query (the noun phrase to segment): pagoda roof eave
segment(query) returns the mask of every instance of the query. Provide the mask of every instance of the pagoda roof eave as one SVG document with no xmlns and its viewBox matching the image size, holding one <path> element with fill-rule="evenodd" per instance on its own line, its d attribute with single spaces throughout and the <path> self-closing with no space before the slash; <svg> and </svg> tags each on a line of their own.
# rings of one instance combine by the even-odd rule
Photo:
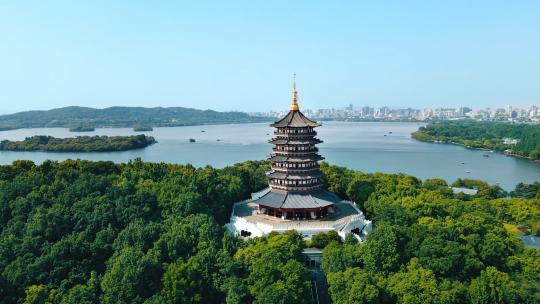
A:
<svg viewBox="0 0 540 304">
<path fill-rule="evenodd" d="M 269 161 L 288 162 L 300 162 L 313 161 L 317 161 L 324 160 L 325 158 L 317 154 L 316 155 L 302 156 L 297 156 L 291 157 L 280 155 L 271 155 L 267 158 Z"/>
<path fill-rule="evenodd" d="M 314 138 L 302 140 L 288 139 L 278 138 L 274 138 L 268 141 L 268 142 L 272 144 L 298 144 L 296 145 L 303 144 L 316 144 L 324 142 L 320 139 Z"/>
<path fill-rule="evenodd" d="M 317 122 L 312 120 L 303 115 L 299 110 L 291 110 L 286 116 L 270 125 L 271 127 L 275 127 L 279 128 L 284 127 L 317 127 L 321 125 Z"/>
</svg>

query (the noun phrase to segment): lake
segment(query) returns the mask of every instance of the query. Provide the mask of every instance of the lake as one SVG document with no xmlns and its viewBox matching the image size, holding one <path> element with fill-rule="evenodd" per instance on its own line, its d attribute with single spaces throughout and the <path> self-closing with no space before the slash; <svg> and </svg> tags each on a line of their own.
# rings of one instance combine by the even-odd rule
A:
<svg viewBox="0 0 540 304">
<path fill-rule="evenodd" d="M 320 152 L 330 164 L 339 165 L 366 172 L 405 173 L 424 179 L 435 177 L 439 177 L 451 182 L 459 178 L 481 179 L 493 184 L 498 182 L 505 190 L 512 190 L 517 183 L 540 181 L 540 165 L 531 161 L 483 151 L 466 149 L 460 146 L 419 142 L 410 138 L 410 134 L 423 124 L 419 123 L 385 122 L 323 122 L 323 126 L 318 128 L 318 137 L 325 142 L 319 145 Z M 162 128 L 154 128 L 154 132 L 135 132 L 127 128 L 97 129 L 93 132 L 73 133 L 63 128 L 22 129 L 0 132 L 0 140 L 22 140 L 26 137 L 36 135 L 48 135 L 58 137 L 72 137 L 84 135 L 130 135 L 143 133 L 155 137 L 158 143 L 144 149 L 119 152 L 93 153 L 23 152 L 0 151 L 0 163 L 7 164 L 19 159 L 27 159 L 39 163 L 47 159 L 58 160 L 72 159 L 107 160 L 118 162 L 126 162 L 137 157 L 150 162 L 190 163 L 196 166 L 210 165 L 216 167 L 222 167 L 247 160 L 262 160 L 271 152 L 271 145 L 266 142 L 272 137 L 273 129 L 266 123 L 251 124 L 210 125 Z M 189 138 L 194 138 L 196 142 L 190 143 Z"/>
</svg>

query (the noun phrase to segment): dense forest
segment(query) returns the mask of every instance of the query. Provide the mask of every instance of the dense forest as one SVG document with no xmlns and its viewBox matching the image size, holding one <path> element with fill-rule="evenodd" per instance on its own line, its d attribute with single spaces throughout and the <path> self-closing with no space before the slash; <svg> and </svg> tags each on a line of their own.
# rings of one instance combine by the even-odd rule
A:
<svg viewBox="0 0 540 304">
<path fill-rule="evenodd" d="M 179 107 L 157 107 L 153 108 L 133 107 L 113 107 L 101 109 L 73 106 L 43 111 L 29 111 L 0 116 L 0 130 L 23 128 L 60 127 L 70 127 L 82 125 L 94 127 L 134 127 L 139 125 L 143 125 L 151 127 L 162 127 L 209 124 L 266 121 L 269 119 L 254 117 L 242 112 L 220 112 L 209 110 L 202 110 Z"/>
<path fill-rule="evenodd" d="M 483 122 L 467 120 L 461 120 L 457 121 L 443 121 L 432 123 L 424 127 L 420 127 L 418 131 L 412 133 L 412 137 L 421 141 L 433 142 L 437 141 L 447 143 L 461 144 L 469 148 L 478 148 L 499 151 L 510 150 L 509 153 L 534 159 L 540 159 L 540 125 L 520 124 L 516 124 L 504 122 Z M 517 144 L 512 144 L 504 143 L 504 138 L 518 139 Z"/>
<path fill-rule="evenodd" d="M 38 151 L 61 152 L 102 152 L 121 151 L 144 148 L 157 142 L 153 137 L 142 134 L 141 135 L 123 136 L 80 136 L 73 138 L 57 138 L 49 136 L 38 136 L 28 137 L 22 141 L 14 141 L 4 140 L 0 142 L 0 150 L 21 151 Z"/>
<path fill-rule="evenodd" d="M 309 270 L 304 264 L 301 252 L 306 245 L 324 248 L 323 269 L 327 275 L 330 294 L 335 303 L 538 303 L 540 299 L 540 250 L 528 249 L 508 229 L 515 224 L 531 228 L 540 221 L 539 199 L 525 197 L 531 190 L 524 184 L 509 198 L 500 188 L 477 181 L 463 180 L 458 183 L 480 189 L 477 195 L 454 197 L 444 180 L 434 179 L 423 182 L 414 177 L 400 174 L 366 174 L 322 163 L 328 189 L 357 202 L 374 221 L 374 229 L 365 242 L 358 244 L 349 235 L 343 243 L 331 233 L 317 236 L 307 243 L 294 231 L 244 241 L 228 233 L 223 225 L 228 221 L 233 202 L 242 200 L 266 185 L 264 172 L 269 169 L 267 162 L 246 162 L 221 169 L 160 163 L 149 163 L 136 160 L 125 164 L 70 160 L 62 162 L 45 161 L 41 166 L 25 160 L 0 167 L 0 303 L 311 303 Z"/>
<path fill-rule="evenodd" d="M 440 179 L 430 179 L 423 182 L 411 176 L 379 174 L 364 174 L 343 168 L 329 167 L 324 170 L 328 176 L 328 188 L 361 203 L 363 209 L 375 224 L 375 228 L 364 243 L 346 242 L 342 244 L 334 242 L 325 247 L 322 268 L 326 272 L 330 291 L 334 303 L 538 303 L 540 299 L 540 250 L 524 248 L 522 243 L 513 236 L 515 226 L 526 226 L 540 233 L 540 200 L 520 197 L 510 198 L 497 186 L 491 186 L 481 181 L 467 180 L 457 180 L 455 186 L 477 187 L 478 195 L 454 197 L 445 181 Z M 519 188 L 513 194 L 517 196 L 523 193 Z"/>
</svg>

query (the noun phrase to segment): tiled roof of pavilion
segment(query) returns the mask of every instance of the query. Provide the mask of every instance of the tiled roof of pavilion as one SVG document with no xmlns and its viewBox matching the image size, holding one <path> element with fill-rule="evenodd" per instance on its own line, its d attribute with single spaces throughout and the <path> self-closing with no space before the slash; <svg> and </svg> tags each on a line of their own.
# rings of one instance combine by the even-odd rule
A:
<svg viewBox="0 0 540 304">
<path fill-rule="evenodd" d="M 282 191 L 274 190 L 270 190 L 263 194 L 259 197 L 255 198 L 253 202 L 263 206 L 274 208 L 288 209 L 317 208 L 322 208 L 330 206 L 341 201 L 342 200 L 333 193 L 325 190 L 318 190 L 310 192 L 300 193 Z"/>
</svg>

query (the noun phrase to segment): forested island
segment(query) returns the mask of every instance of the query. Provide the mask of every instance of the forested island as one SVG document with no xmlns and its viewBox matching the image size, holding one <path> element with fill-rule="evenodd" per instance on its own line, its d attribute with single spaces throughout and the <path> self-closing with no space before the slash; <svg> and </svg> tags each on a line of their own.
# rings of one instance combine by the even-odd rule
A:
<svg viewBox="0 0 540 304">
<path fill-rule="evenodd" d="M 137 125 L 133 127 L 133 131 L 137 132 L 152 131 L 153 131 L 153 128 L 151 126 Z"/>
<path fill-rule="evenodd" d="M 266 187 L 267 162 L 246 162 L 221 169 L 136 161 L 123 164 L 70 160 L 61 162 L 46 161 L 39 165 L 24 160 L 0 167 L 0 303 L 311 303 L 310 275 L 301 251 L 307 246 L 324 247 L 322 268 L 326 274 L 332 299 L 337 303 L 540 303 L 540 250 L 525 248 L 512 227 L 525 226 L 535 234 L 540 218 L 539 200 L 534 198 L 539 187 L 522 185 L 513 192 L 511 199 L 498 187 L 478 181 L 462 180 L 458 184 L 478 188 L 478 194 L 455 197 L 444 180 L 433 179 L 423 182 L 415 177 L 401 174 L 367 174 L 321 163 L 322 169 L 326 175 L 325 187 L 345 198 L 356 201 L 374 223 L 374 229 L 360 245 L 350 235 L 343 242 L 332 233 L 317 235 L 307 243 L 294 231 L 245 241 L 230 234 L 223 226 L 228 222 L 233 203 L 248 198 L 251 193 Z"/>
<path fill-rule="evenodd" d="M 505 122 L 486 122 L 467 120 L 460 120 L 456 121 L 442 121 L 431 123 L 424 127 L 420 127 L 418 131 L 412 133 L 412 137 L 418 140 L 428 142 L 439 142 L 463 145 L 468 148 L 484 149 L 497 151 L 501 152 L 505 151 L 509 154 L 534 159 L 540 159 L 540 125 L 524 124 L 516 124 Z"/>
<path fill-rule="evenodd" d="M 102 109 L 98 109 L 86 107 L 71 106 L 62 108 L 42 111 L 28 111 L 7 115 L 0 115 L 0 130 L 6 130 L 22 128 L 43 128 L 56 127 L 89 126 L 97 128 L 104 127 L 128 127 L 132 128 L 137 126 L 160 127 L 185 126 L 192 125 L 253 122 L 268 121 L 272 119 L 252 116 L 241 112 L 219 112 L 211 110 L 202 110 L 180 107 L 157 107 L 153 108 L 135 107 L 113 107 Z"/>
<path fill-rule="evenodd" d="M 153 137 L 142 134 L 141 135 L 125 136 L 80 136 L 73 138 L 57 138 L 50 136 L 36 136 L 28 137 L 21 141 L 16 141 L 4 140 L 0 142 L 0 150 L 15 151 L 36 151 L 59 152 L 104 152 L 123 151 L 144 148 L 157 142 Z"/>
<path fill-rule="evenodd" d="M 87 126 L 79 125 L 77 126 L 71 126 L 69 129 L 70 132 L 91 132 L 95 131 L 95 128 L 92 126 Z"/>
</svg>

